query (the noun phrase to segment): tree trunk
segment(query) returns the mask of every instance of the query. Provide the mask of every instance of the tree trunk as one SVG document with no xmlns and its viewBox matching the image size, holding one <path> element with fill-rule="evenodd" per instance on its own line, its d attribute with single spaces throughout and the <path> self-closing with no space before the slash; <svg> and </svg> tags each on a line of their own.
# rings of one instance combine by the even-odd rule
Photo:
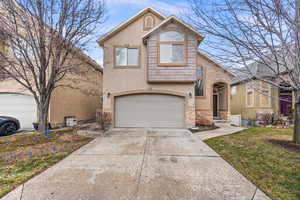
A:
<svg viewBox="0 0 300 200">
<path fill-rule="evenodd" d="M 38 106 L 38 119 L 39 124 L 38 131 L 45 134 L 48 129 L 48 123 L 49 105 L 49 98 L 45 97 L 41 97 L 39 98 L 43 99 Z"/>
<path fill-rule="evenodd" d="M 295 114 L 293 115 L 295 115 L 294 120 L 294 127 L 293 142 L 297 144 L 300 144 L 300 90 L 296 90 L 298 91 L 295 91 L 295 102 L 294 106 L 295 106 L 294 110 Z"/>
</svg>

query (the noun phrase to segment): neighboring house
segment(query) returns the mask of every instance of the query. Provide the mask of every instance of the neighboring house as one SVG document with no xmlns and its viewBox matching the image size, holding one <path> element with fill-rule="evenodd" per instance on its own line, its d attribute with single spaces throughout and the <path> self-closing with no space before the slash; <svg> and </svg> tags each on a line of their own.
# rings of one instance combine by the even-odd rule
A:
<svg viewBox="0 0 300 200">
<path fill-rule="evenodd" d="M 209 57 L 198 51 L 198 46 L 205 37 L 187 24 L 174 16 L 167 17 L 152 8 L 147 7 L 103 36 L 97 41 L 104 50 L 103 105 L 104 124 L 108 127 L 162 127 L 189 128 L 199 124 L 211 125 L 214 118 L 228 120 L 230 113 L 230 80 L 234 75 L 220 65 L 215 62 Z"/>
<path fill-rule="evenodd" d="M 78 62 L 78 68 L 82 72 L 79 74 L 67 75 L 60 84 L 65 85 L 55 89 L 50 100 L 49 115 L 49 121 L 52 127 L 59 127 L 65 125 L 65 117 L 70 116 L 74 116 L 80 122 L 88 121 L 95 119 L 97 109 L 102 109 L 102 104 L 101 100 L 102 94 L 102 68 L 93 60 L 78 50 L 77 53 L 77 59 L 74 59 L 73 62 Z M 25 89 L 17 82 L 0 74 L 5 79 L 0 80 L 0 116 L 10 116 L 15 117 L 21 121 L 21 128 L 25 129 L 32 128 L 32 123 L 37 121 L 37 107 L 33 97 L 29 91 Z"/>
<path fill-rule="evenodd" d="M 273 86 L 266 82 L 261 80 L 255 79 L 255 76 L 263 77 L 268 78 L 273 78 L 272 73 L 268 68 L 261 64 L 255 63 L 249 65 L 248 69 L 242 68 L 236 74 L 238 75 L 231 81 L 231 115 L 241 115 L 242 120 L 244 125 L 254 122 L 262 121 L 262 114 L 267 113 L 273 113 L 277 119 L 279 117 L 283 118 L 288 118 L 292 115 L 293 103 L 293 93 L 290 91 L 286 91 Z M 279 79 L 278 81 L 279 85 L 280 83 Z"/>
</svg>

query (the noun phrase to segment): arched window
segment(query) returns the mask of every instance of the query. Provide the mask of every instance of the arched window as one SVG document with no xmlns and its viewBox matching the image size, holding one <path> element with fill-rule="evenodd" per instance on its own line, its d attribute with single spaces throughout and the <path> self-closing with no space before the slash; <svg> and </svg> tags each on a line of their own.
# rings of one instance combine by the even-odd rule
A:
<svg viewBox="0 0 300 200">
<path fill-rule="evenodd" d="M 149 16 L 145 16 L 144 21 L 144 30 L 149 30 L 154 27 L 154 17 L 151 15 L 147 15 Z"/>
<path fill-rule="evenodd" d="M 159 64 L 162 65 L 173 65 L 171 66 L 178 65 L 184 65 L 185 63 L 185 37 L 183 33 L 171 30 L 172 31 L 165 31 L 160 33 L 159 40 Z"/>
</svg>

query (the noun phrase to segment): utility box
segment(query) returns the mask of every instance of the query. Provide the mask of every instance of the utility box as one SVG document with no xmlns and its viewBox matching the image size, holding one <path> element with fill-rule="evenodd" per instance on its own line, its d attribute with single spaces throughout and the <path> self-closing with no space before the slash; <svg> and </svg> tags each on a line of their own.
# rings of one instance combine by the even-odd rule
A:
<svg viewBox="0 0 300 200">
<path fill-rule="evenodd" d="M 241 115 L 231 115 L 230 118 L 231 124 L 236 125 L 234 126 L 239 126 L 239 128 L 242 124 Z"/>
<path fill-rule="evenodd" d="M 77 120 L 75 116 L 66 116 L 65 119 L 65 126 L 68 127 L 72 127 L 77 125 Z"/>
</svg>

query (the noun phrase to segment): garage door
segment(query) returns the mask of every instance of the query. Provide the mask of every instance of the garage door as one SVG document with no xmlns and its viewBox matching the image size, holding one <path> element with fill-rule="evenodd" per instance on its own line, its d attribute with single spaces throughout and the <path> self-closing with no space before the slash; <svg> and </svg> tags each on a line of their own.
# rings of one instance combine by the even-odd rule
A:
<svg viewBox="0 0 300 200">
<path fill-rule="evenodd" d="M 20 121 L 22 130 L 23 129 L 32 129 L 32 122 L 35 122 L 37 114 L 36 109 L 36 105 L 33 97 L 25 95 L 13 94 L 0 94 L 0 116 L 9 116 L 17 118 Z"/>
<path fill-rule="evenodd" d="M 184 98 L 176 96 L 169 95 L 155 94 L 139 94 L 135 95 L 131 95 L 116 97 L 115 102 L 115 127 L 155 127 L 184 128 Z"/>
</svg>

